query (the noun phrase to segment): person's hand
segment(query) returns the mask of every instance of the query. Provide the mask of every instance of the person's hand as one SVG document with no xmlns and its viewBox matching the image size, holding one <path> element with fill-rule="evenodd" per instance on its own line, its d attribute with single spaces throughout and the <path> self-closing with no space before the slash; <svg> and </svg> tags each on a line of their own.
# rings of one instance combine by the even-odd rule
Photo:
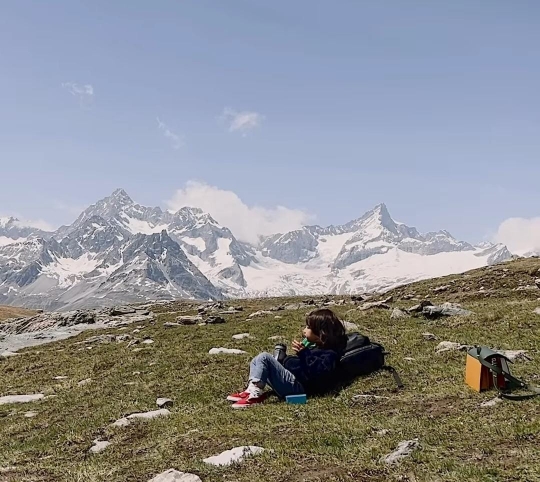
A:
<svg viewBox="0 0 540 482">
<path fill-rule="evenodd" d="M 305 346 L 301 343 L 296 340 L 295 339 L 292 343 L 292 347 L 295 352 L 298 353 L 302 350 L 305 349 Z"/>
</svg>

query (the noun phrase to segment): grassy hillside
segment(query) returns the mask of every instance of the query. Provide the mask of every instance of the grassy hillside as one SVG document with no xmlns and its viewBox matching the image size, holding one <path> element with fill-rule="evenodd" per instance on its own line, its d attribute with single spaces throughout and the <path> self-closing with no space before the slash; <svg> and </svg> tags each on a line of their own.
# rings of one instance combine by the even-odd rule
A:
<svg viewBox="0 0 540 482">
<path fill-rule="evenodd" d="M 11 306 L 0 305 L 0 321 L 2 321 L 10 318 L 23 317 L 31 316 L 36 313 L 35 311 L 23 308 Z"/>
<path fill-rule="evenodd" d="M 170 467 L 199 475 L 203 481 L 451 481 L 540 481 L 540 461 L 537 456 L 540 439 L 540 398 L 517 403 L 505 401 L 487 409 L 479 405 L 495 396 L 494 392 L 476 394 L 464 384 L 465 353 L 461 352 L 434 353 L 439 341 L 489 345 L 494 348 L 527 350 L 532 360 L 515 364 L 513 373 L 540 385 L 540 316 L 532 313 L 539 304 L 540 289 L 533 288 L 540 261 L 524 260 L 454 276 L 412 284 L 393 291 L 393 307 L 407 308 L 427 296 L 433 302 L 455 301 L 474 312 L 472 316 L 431 321 L 420 318 L 391 320 L 389 310 L 360 311 L 350 304 L 334 307 L 343 319 L 359 324 L 360 330 L 392 352 L 387 361 L 398 369 L 406 386 L 398 392 L 390 375 L 383 373 L 360 379 L 336 396 L 311 399 L 305 406 L 291 406 L 274 400 L 244 412 L 233 411 L 224 396 L 244 386 L 249 359 L 261 351 L 270 351 L 275 343 L 267 338 L 280 335 L 289 340 L 298 336 L 307 309 L 279 312 L 245 322 L 247 314 L 289 301 L 276 299 L 235 301 L 230 304 L 244 307 L 245 312 L 228 317 L 224 325 L 163 327 L 164 322 L 174 320 L 178 311 L 196 312 L 193 306 L 182 302 L 156 308 L 158 322 L 142 326 L 140 333 L 131 333 L 136 327 L 82 333 L 79 337 L 23 351 L 21 355 L 0 361 L 0 395 L 41 392 L 54 397 L 28 404 L 0 406 L 0 481 L 145 481 Z M 217 468 L 203 464 L 202 459 L 239 445 L 258 445 L 270 450 L 235 467 Z M 156 397 L 170 397 L 175 403 L 170 417 L 118 427 L 109 424 L 130 413 L 155 409 Z M 400 441 L 418 438 L 423 448 L 397 466 L 388 467 L 380 463 L 380 457 L 394 450 Z M 125 334 L 154 340 L 153 344 L 128 347 L 127 342 L 86 346 L 77 344 L 95 334 Z M 212 356 L 207 354 L 211 347 L 241 348 L 249 354 Z M 100 437 L 113 443 L 102 454 L 87 454 L 93 440 Z M 353 403 L 356 394 L 374 394 L 384 398 Z M 231 335 L 248 331 L 254 337 L 237 341 Z M 436 334 L 437 341 L 425 341 L 423 332 Z M 32 419 L 23 416 L 28 411 L 38 412 Z M 92 381 L 79 387 L 78 382 L 87 379 Z"/>
</svg>

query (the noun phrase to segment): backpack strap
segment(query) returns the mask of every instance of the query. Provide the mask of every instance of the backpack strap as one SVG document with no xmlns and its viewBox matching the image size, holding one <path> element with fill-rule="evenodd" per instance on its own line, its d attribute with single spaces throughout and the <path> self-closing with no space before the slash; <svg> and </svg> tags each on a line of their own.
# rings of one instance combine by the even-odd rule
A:
<svg viewBox="0 0 540 482">
<path fill-rule="evenodd" d="M 491 363 L 480 357 L 478 359 L 482 365 L 486 367 L 492 372 L 494 385 L 497 389 L 499 393 L 499 397 L 513 401 L 519 401 L 533 398 L 540 395 L 540 388 L 528 386 L 525 382 L 511 375 L 508 365 L 504 360 L 503 368 Z M 518 395 L 509 393 L 509 390 L 502 390 L 498 384 L 498 376 L 503 376 L 510 384 L 511 388 L 516 388 L 530 391 L 531 393 Z"/>
<path fill-rule="evenodd" d="M 391 366 L 390 366 L 385 365 L 380 368 L 384 370 L 391 372 L 396 383 L 399 389 L 403 389 L 404 385 L 402 381 L 401 378 L 395 369 Z"/>
</svg>

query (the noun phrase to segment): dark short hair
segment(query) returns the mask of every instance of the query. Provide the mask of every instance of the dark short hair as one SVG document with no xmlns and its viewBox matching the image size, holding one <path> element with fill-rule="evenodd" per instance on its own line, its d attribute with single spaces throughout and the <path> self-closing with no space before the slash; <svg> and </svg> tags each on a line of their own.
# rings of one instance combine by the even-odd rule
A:
<svg viewBox="0 0 540 482">
<path fill-rule="evenodd" d="M 334 312 L 329 309 L 319 309 L 309 313 L 306 318 L 306 326 L 311 329 L 313 333 L 321 339 L 322 348 L 339 351 L 345 348 L 347 341 L 345 328 L 343 324 Z"/>
</svg>

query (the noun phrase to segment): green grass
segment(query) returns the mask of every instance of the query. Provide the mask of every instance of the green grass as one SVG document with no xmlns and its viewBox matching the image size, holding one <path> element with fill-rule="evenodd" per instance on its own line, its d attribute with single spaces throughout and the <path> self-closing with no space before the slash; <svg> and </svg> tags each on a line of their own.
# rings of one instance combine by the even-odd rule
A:
<svg viewBox="0 0 540 482">
<path fill-rule="evenodd" d="M 249 360 L 259 352 L 273 350 L 269 336 L 282 335 L 289 340 L 298 337 L 307 309 L 282 312 L 245 322 L 248 313 L 284 302 L 276 299 L 235 301 L 247 311 L 230 317 L 225 325 L 165 328 L 161 325 L 177 316 L 164 312 L 194 308 L 185 302 L 159 307 L 157 323 L 145 325 L 138 337 L 150 337 L 156 342 L 135 354 L 126 344 L 96 345 L 91 351 L 77 343 L 97 333 L 131 333 L 135 327 L 84 333 L 75 338 L 26 350 L 21 355 L 0 361 L 0 395 L 44 392 L 55 397 L 31 404 L 0 406 L 0 481 L 145 481 L 170 467 L 199 475 L 204 482 L 213 481 L 429 481 L 540 481 L 540 461 L 537 456 L 540 439 L 540 398 L 517 403 L 503 402 L 491 408 L 479 408 L 479 404 L 496 396 L 494 392 L 476 394 L 464 384 L 465 353 L 435 354 L 435 345 L 444 340 L 487 345 L 495 348 L 528 350 L 533 361 L 514 365 L 514 375 L 540 384 L 539 316 L 533 314 L 540 291 L 512 291 L 520 284 L 530 284 L 540 263 L 534 259 L 411 285 L 393 291 L 394 306 L 409 307 L 416 301 L 401 299 L 412 292 L 421 299 L 428 295 L 432 301 L 457 301 L 476 313 L 470 317 L 428 321 L 418 318 L 391 320 L 388 310 L 359 311 L 350 304 L 334 307 L 344 320 L 358 323 L 360 330 L 392 352 L 387 361 L 400 372 L 406 388 L 398 392 L 390 375 L 383 373 L 360 379 L 337 395 L 311 399 L 303 406 L 288 405 L 273 399 L 248 411 L 233 411 L 224 396 L 245 385 Z M 270 450 L 235 467 L 217 468 L 203 464 L 202 459 L 239 445 L 258 445 Z M 109 424 L 128 413 L 155 409 L 155 398 L 163 396 L 174 399 L 171 417 L 114 428 Z M 423 449 L 393 468 L 380 464 L 380 457 L 394 450 L 400 441 L 418 437 Z M 209 356 L 208 349 L 219 346 L 245 349 L 248 355 Z M 113 443 L 102 454 L 88 455 L 93 439 L 100 437 Z M 374 394 L 390 397 L 376 402 L 352 404 L 354 394 Z M 232 340 L 233 333 L 249 332 L 254 339 Z M 433 295 L 432 288 L 450 283 L 449 291 Z M 422 332 L 434 333 L 439 341 L 424 341 Z M 77 381 L 91 377 L 92 383 L 79 387 Z M 23 417 L 30 409 L 39 412 L 35 418 Z M 376 435 L 382 428 L 390 431 L 385 436 Z M 52 380 L 62 374 L 67 380 Z"/>
</svg>

